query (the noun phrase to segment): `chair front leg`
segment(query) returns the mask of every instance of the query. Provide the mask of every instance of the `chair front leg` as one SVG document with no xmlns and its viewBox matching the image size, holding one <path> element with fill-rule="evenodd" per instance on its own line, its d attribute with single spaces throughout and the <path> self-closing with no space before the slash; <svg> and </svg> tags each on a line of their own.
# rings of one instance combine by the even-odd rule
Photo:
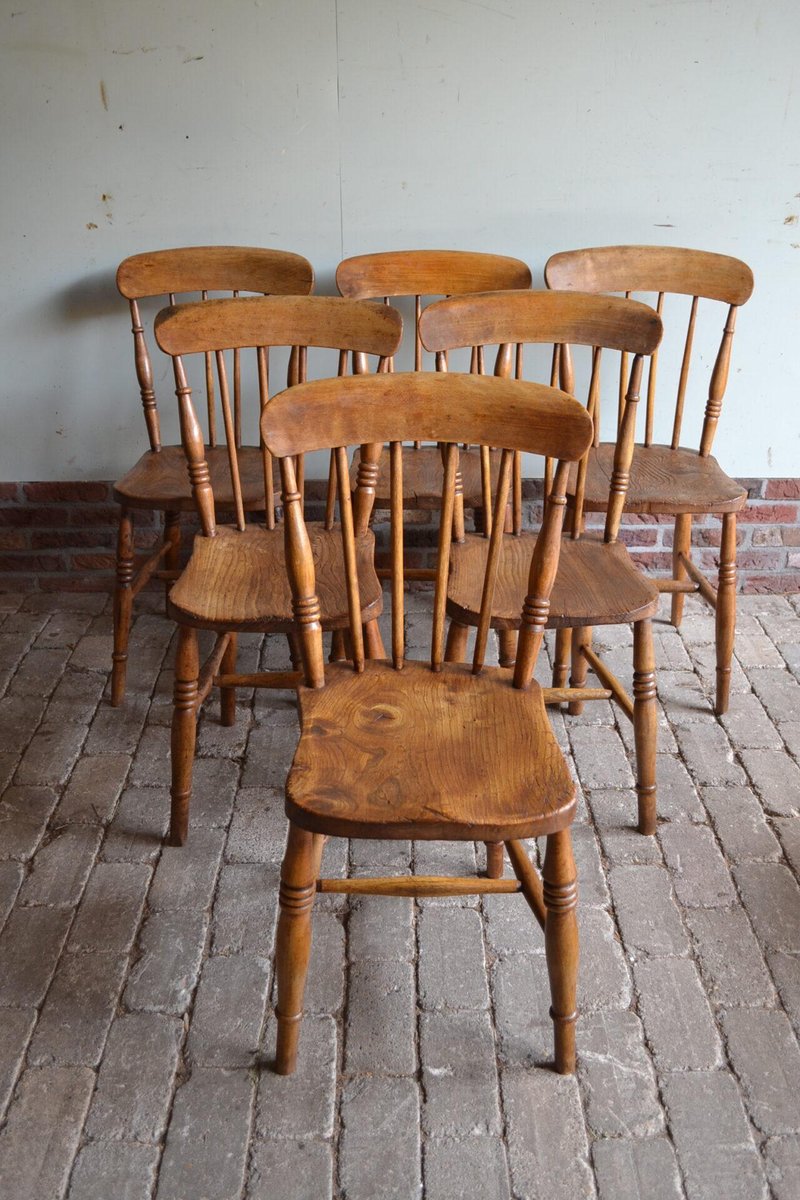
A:
<svg viewBox="0 0 800 1200">
<path fill-rule="evenodd" d="M 386 655 L 379 624 L 375 618 L 363 624 L 363 634 L 365 654 L 366 658 L 372 660 L 380 660 L 385 659 Z"/>
<path fill-rule="evenodd" d="M 553 688 L 561 688 L 566 687 L 570 663 L 572 636 L 572 629 L 568 627 L 556 629 L 552 681 Z"/>
<path fill-rule="evenodd" d="M 655 677 L 655 663 L 651 619 L 637 621 L 633 627 L 634 649 L 633 700 L 633 718 L 636 761 L 638 808 L 638 828 L 642 834 L 653 835 L 656 829 L 657 695 Z"/>
<path fill-rule="evenodd" d="M 517 630 L 511 629 L 502 629 L 498 631 L 499 653 L 499 662 L 501 667 L 508 668 L 514 666 L 516 659 L 518 636 Z"/>
<path fill-rule="evenodd" d="M 728 513 L 723 515 L 716 609 L 716 696 L 715 711 L 718 716 L 728 711 L 730 691 L 731 669 L 734 641 L 736 613 L 736 513 Z"/>
<path fill-rule="evenodd" d="M 176 657 L 172 724 L 171 733 L 171 808 L 170 845 L 182 846 L 187 838 L 193 767 L 196 739 L 199 662 L 199 653 L 196 629 L 180 625 Z"/>
<path fill-rule="evenodd" d="M 466 660 L 467 645 L 469 629 L 467 626 L 451 620 L 447 636 L 445 650 L 445 662 L 462 663 Z"/>
<path fill-rule="evenodd" d="M 117 543 L 116 576 L 113 603 L 113 643 L 111 689 L 111 705 L 115 707 L 120 705 L 125 695 L 128 648 L 132 612 L 134 565 L 133 540 L 133 521 L 131 512 L 123 507 L 120 511 Z"/>
<path fill-rule="evenodd" d="M 569 683 L 572 688 L 585 688 L 588 671 L 588 662 L 582 651 L 584 646 L 591 647 L 592 635 L 592 627 L 577 627 L 572 630 L 571 647 L 571 673 Z M 568 714 L 574 716 L 583 713 L 584 701 L 579 700 L 570 702 L 568 706 Z"/>
<path fill-rule="evenodd" d="M 277 1028 L 276 1073 L 286 1075 L 293 1073 L 296 1065 L 304 992 L 311 946 L 311 918 L 324 837 L 305 831 L 290 823 L 286 850 L 282 864 L 279 897 L 280 910 L 276 943 L 276 970 L 278 997 L 276 1011 Z"/>
<path fill-rule="evenodd" d="M 692 519 L 691 514 L 678 514 L 675 519 L 672 558 L 673 565 L 672 576 L 676 581 L 686 581 L 687 573 L 681 561 L 681 553 L 687 558 L 691 558 L 691 541 Z M 675 628 L 679 627 L 682 619 L 685 597 L 684 593 L 677 592 L 672 594 L 671 603 L 671 623 Z"/>
<path fill-rule="evenodd" d="M 578 958 L 578 935 L 576 915 L 577 881 L 569 828 L 548 835 L 542 874 L 544 902 L 546 909 L 545 932 L 545 947 L 551 994 L 551 1016 L 554 1024 L 555 1070 L 562 1074 L 574 1074 L 576 1063 L 575 1036 Z"/>
</svg>

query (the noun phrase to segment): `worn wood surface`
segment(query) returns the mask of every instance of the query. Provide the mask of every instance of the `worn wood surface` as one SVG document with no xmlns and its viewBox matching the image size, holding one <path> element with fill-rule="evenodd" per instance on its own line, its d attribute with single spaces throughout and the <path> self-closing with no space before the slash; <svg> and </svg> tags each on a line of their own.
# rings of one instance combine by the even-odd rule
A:
<svg viewBox="0 0 800 1200">
<path fill-rule="evenodd" d="M 665 445 L 637 446 L 634 450 L 624 510 L 631 512 L 672 515 L 677 512 L 697 514 L 741 511 L 746 503 L 748 493 L 740 484 L 726 475 L 713 456 L 701 457 L 693 450 L 686 448 L 673 449 Z M 602 443 L 589 451 L 583 504 L 586 511 L 604 511 L 607 505 L 614 453 L 614 443 Z M 574 494 L 577 478 L 577 468 L 572 473 L 570 488 Z"/>
</svg>

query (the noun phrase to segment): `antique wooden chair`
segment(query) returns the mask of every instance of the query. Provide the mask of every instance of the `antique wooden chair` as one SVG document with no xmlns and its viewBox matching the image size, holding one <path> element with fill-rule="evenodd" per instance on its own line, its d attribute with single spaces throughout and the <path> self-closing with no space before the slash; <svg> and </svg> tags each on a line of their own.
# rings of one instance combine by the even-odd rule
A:
<svg viewBox="0 0 800 1200">
<path fill-rule="evenodd" d="M 735 624 L 736 592 L 736 513 L 746 505 L 746 490 L 722 471 L 711 451 L 726 389 L 737 309 L 751 297 L 754 279 L 748 266 L 733 257 L 681 248 L 642 246 L 617 246 L 570 251 L 551 256 L 544 274 L 549 287 L 567 290 L 655 294 L 658 314 L 663 316 L 665 294 L 690 297 L 686 333 L 682 340 L 679 371 L 676 358 L 677 393 L 670 444 L 654 444 L 655 403 L 658 354 L 654 355 L 649 366 L 644 440 L 634 450 L 626 506 L 628 512 L 675 516 L 672 579 L 657 579 L 658 590 L 671 593 L 671 620 L 676 627 L 681 623 L 684 593 L 698 591 L 716 613 L 716 714 L 723 714 L 728 708 Z M 681 434 L 700 299 L 725 305 L 724 327 L 711 371 L 698 451 L 681 445 Z M 717 586 L 716 590 L 691 559 L 692 517 L 697 514 L 719 514 L 722 524 Z M 614 445 L 599 440 L 599 396 L 596 442 L 589 456 L 582 504 L 585 511 L 605 511 Z M 674 300 L 669 307 L 677 310 L 681 301 Z M 627 370 L 623 355 L 620 378 Z"/>
<path fill-rule="evenodd" d="M 658 590 L 635 566 L 627 550 L 617 539 L 631 457 L 643 360 L 655 350 L 661 337 L 661 321 L 649 306 L 620 298 L 548 292 L 512 292 L 451 298 L 429 306 L 421 320 L 421 336 L 425 347 L 436 352 L 441 368 L 447 351 L 466 345 L 481 348 L 498 345 L 495 375 L 508 376 L 523 344 L 552 343 L 563 389 L 575 392 L 570 345 L 583 345 L 591 349 L 587 410 L 594 417 L 604 348 L 634 355 L 607 491 L 607 516 L 603 536 L 581 535 L 580 504 L 572 514 L 572 533 L 563 543 L 547 624 L 550 629 L 573 631 L 574 655 L 571 688 L 565 688 L 565 672 L 554 673 L 554 697 L 568 702 L 574 713 L 585 699 L 614 698 L 634 724 L 640 831 L 653 834 L 656 820 L 656 704 L 651 619 L 658 606 Z M 482 579 L 492 544 L 489 533 L 462 535 L 451 547 L 451 571 L 447 592 L 447 611 L 451 619 L 446 652 L 448 661 L 463 660 L 469 626 L 477 626 L 482 606 Z M 502 539 L 491 623 L 503 636 L 501 662 L 513 661 L 515 632 L 520 628 L 520 610 L 527 586 L 526 565 L 537 535 L 517 526 Z M 632 623 L 634 631 L 634 700 L 590 649 L 590 632 L 593 625 Z M 488 847 L 489 876 L 502 873 L 502 847 Z M 585 689 L 588 661 L 605 687 Z M 585 457 L 577 471 L 581 480 Z"/>
<path fill-rule="evenodd" d="M 277 955 L 277 1071 L 288 1075 L 295 1067 L 311 932 L 311 912 L 315 891 L 387 895 L 431 895 L 521 891 L 544 928 L 555 1032 L 556 1070 L 573 1071 L 577 952 L 576 883 L 569 828 L 576 806 L 574 786 L 547 719 L 542 691 L 532 677 L 547 618 L 548 598 L 557 566 L 569 463 L 582 456 L 591 439 L 591 420 L 575 400 L 547 387 L 510 380 L 425 373 L 311 383 L 271 399 L 261 419 L 265 444 L 280 460 L 285 517 L 286 559 L 303 662 L 303 684 L 299 688 L 301 737 L 285 790 L 290 829 L 281 875 Z M 513 451 L 526 450 L 555 456 L 558 465 L 541 532 L 532 557 L 515 671 L 484 667 L 496 557 L 490 552 L 474 659 L 470 667 L 444 662 L 445 600 L 459 442 L 503 446 L 494 514 L 504 513 L 511 480 Z M 392 660 L 366 661 L 360 633 L 361 590 L 355 568 L 354 517 L 347 471 L 347 446 L 390 443 Z M 444 444 L 445 476 L 441 505 L 430 662 L 412 661 L 405 657 L 403 574 L 403 443 L 416 438 Z M 505 842 L 518 880 L 419 877 L 358 879 L 317 879 L 325 836 L 377 839 L 488 840 Z M 334 443 L 354 661 L 323 665 L 318 577 L 296 483 L 295 456 Z M 542 884 L 520 839 L 547 836 Z M 357 486 L 354 504 L 359 511 L 362 487 Z"/>
<path fill-rule="evenodd" d="M 419 321 L 425 298 L 512 288 L 530 288 L 531 272 L 525 263 L 513 258 L 491 254 L 460 251 L 421 250 L 417 251 L 396 251 L 362 255 L 344 260 L 337 268 L 336 280 L 340 293 L 351 298 L 395 300 L 413 296 L 415 308 L 414 333 L 414 371 L 423 370 L 423 349 L 419 335 Z M 416 440 L 412 446 L 404 448 L 404 506 L 410 509 L 437 510 L 440 503 L 443 474 L 443 460 L 438 446 L 423 446 Z M 480 459 L 477 449 L 464 447 L 460 454 L 456 485 L 457 493 L 463 493 L 465 508 L 475 508 L 491 502 L 482 487 Z M 384 454 L 379 461 L 376 483 L 376 507 L 387 508 L 389 501 L 389 456 Z M 427 568 L 406 568 L 406 578 L 431 579 L 433 573 Z M 491 452 L 492 479 L 496 485 L 500 451 Z M 515 476 L 512 492 L 514 503 L 521 502 L 521 481 Z M 356 453 L 351 471 L 351 482 L 354 487 L 359 457 Z"/>
<path fill-rule="evenodd" d="M 309 347 L 337 349 L 342 372 L 349 353 L 378 355 L 378 370 L 384 370 L 402 335 L 402 321 L 396 310 L 377 304 L 319 297 L 268 297 L 210 301 L 171 307 L 159 313 L 154 324 L 157 344 L 173 358 L 183 446 L 201 526 L 189 563 L 170 591 L 167 611 L 179 623 L 172 730 L 172 808 L 170 836 L 172 844 L 183 844 L 187 835 L 197 714 L 212 685 L 222 688 L 222 724 L 234 723 L 236 686 L 291 688 L 299 677 L 293 673 L 236 674 L 236 638 L 239 631 L 284 632 L 296 646 L 292 603 L 286 575 L 283 531 L 276 525 L 272 459 L 263 441 L 260 450 L 262 524 L 246 523 L 241 462 L 224 352 L 253 349 L 262 410 L 269 395 L 268 349 L 277 346 L 291 346 L 290 382 L 305 382 Z M 183 358 L 193 354 L 212 354 L 217 368 L 229 478 L 228 486 L 236 516 L 234 525 L 218 525 L 216 489 Z M 324 523 L 309 524 L 308 531 L 317 576 L 322 627 L 326 629 L 345 629 L 354 613 L 344 587 L 341 536 L 330 514 Z M 374 537 L 368 526 L 367 502 L 370 493 L 367 487 L 355 509 L 355 532 L 349 544 L 359 583 L 360 603 L 356 615 L 370 654 L 384 655 L 377 620 L 382 610 L 382 589 L 374 570 Z M 213 630 L 219 635 L 206 665 L 200 670 L 197 629 Z M 302 505 L 303 454 L 296 461 L 297 505 Z M 324 430 L 331 421 L 330 413 L 318 413 Z"/>
<path fill-rule="evenodd" d="M 162 445 L 151 359 L 139 301 L 154 298 L 174 304 L 176 296 L 208 296 L 208 292 L 306 295 L 312 291 L 315 276 L 310 263 L 300 255 L 278 250 L 241 247 L 187 247 L 139 254 L 122 261 L 117 272 L 117 287 L 130 304 L 136 368 L 150 448 L 114 486 L 114 498 L 120 507 L 113 614 L 114 632 L 112 663 L 111 704 L 120 705 L 125 695 L 129 635 L 133 599 L 153 576 L 176 579 L 180 560 L 181 514 L 194 509 L 183 452 L 180 445 Z M 234 365 L 234 420 L 239 451 L 244 511 L 259 511 L 264 502 L 259 446 L 241 446 L 241 383 L 238 363 Z M 229 509 L 233 504 L 225 448 L 218 444 L 213 370 L 209 356 L 206 371 L 208 439 L 207 460 L 219 503 Z M 164 513 L 163 541 L 136 567 L 134 551 L 134 512 Z"/>
</svg>

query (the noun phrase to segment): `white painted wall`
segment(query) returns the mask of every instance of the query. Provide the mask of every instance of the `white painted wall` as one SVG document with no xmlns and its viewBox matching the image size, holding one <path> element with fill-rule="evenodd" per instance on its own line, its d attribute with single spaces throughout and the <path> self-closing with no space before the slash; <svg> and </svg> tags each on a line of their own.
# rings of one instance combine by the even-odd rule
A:
<svg viewBox="0 0 800 1200">
<path fill-rule="evenodd" d="M 715 449 L 727 469 L 738 475 L 800 475 L 798 316 L 800 312 L 800 107 L 795 86 L 800 33 L 798 0 L 559 0 L 288 0 L 134 0 L 4 0 L 0 6 L 0 260 L 3 264 L 0 476 L 4 479 L 109 478 L 122 471 L 146 443 L 133 377 L 126 307 L 113 288 L 114 267 L 128 253 L 170 245 L 233 242 L 292 248 L 313 260 L 321 291 L 332 291 L 332 272 L 342 255 L 400 247 L 455 247 L 512 253 L 530 262 L 539 284 L 544 261 L 555 249 L 619 242 L 661 242 L 707 248 L 743 257 L 755 269 L 756 293 L 740 317 L 732 379 Z M 171 408 L 165 367 L 162 408 Z"/>
</svg>

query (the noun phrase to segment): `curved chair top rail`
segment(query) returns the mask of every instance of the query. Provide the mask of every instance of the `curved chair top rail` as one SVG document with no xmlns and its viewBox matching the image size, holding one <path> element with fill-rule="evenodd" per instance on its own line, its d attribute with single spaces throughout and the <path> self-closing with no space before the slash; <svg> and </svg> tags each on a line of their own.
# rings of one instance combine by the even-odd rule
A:
<svg viewBox="0 0 800 1200">
<path fill-rule="evenodd" d="M 398 373 L 316 381 L 291 387 L 273 397 L 262 412 L 261 429 L 266 447 L 279 458 L 327 448 L 367 443 L 402 442 L 419 438 L 435 442 L 484 444 L 549 456 L 564 461 L 575 461 L 583 455 L 592 439 L 592 420 L 582 405 L 566 393 L 536 383 L 465 374 Z"/>
<path fill-rule="evenodd" d="M 733 257 L 710 252 L 677 247 L 624 245 L 581 249 L 558 253 L 550 257 L 545 267 L 545 280 L 549 288 L 590 292 L 645 292 L 682 294 L 720 301 L 737 306 L 746 302 L 752 293 L 754 283 L 752 271 L 744 262 Z"/>
<path fill-rule="evenodd" d="M 633 300 L 579 293 L 532 291 L 508 291 L 458 296 L 434 302 L 425 309 L 420 318 L 420 338 L 427 351 L 440 352 L 467 346 L 524 343 L 576 344 L 602 347 L 644 355 L 651 354 L 659 344 L 662 334 L 662 321 L 650 306 Z"/>
<path fill-rule="evenodd" d="M 138 254 L 123 260 L 118 269 L 116 279 L 118 290 L 127 299 L 138 299 L 151 296 L 209 291 L 248 291 L 280 295 L 287 294 L 306 295 L 314 289 L 314 272 L 312 266 L 303 256 L 287 251 L 262 248 L 227 246 L 206 246 L 169 249 Z"/>
<path fill-rule="evenodd" d="M 154 327 L 156 340 L 161 349 L 171 355 L 282 345 L 332 348 L 387 357 L 395 353 L 402 337 L 402 318 L 396 310 L 384 304 L 331 297 L 307 296 L 265 296 L 203 301 L 164 308 L 156 317 Z"/>
<path fill-rule="evenodd" d="M 339 264 L 336 273 L 337 287 L 343 296 L 362 299 L 386 297 L 444 295 L 509 288 L 529 288 L 531 284 L 531 271 L 525 263 L 515 258 L 487 253 L 451 250 L 405 250 L 362 255 L 346 259 Z"/>
</svg>

